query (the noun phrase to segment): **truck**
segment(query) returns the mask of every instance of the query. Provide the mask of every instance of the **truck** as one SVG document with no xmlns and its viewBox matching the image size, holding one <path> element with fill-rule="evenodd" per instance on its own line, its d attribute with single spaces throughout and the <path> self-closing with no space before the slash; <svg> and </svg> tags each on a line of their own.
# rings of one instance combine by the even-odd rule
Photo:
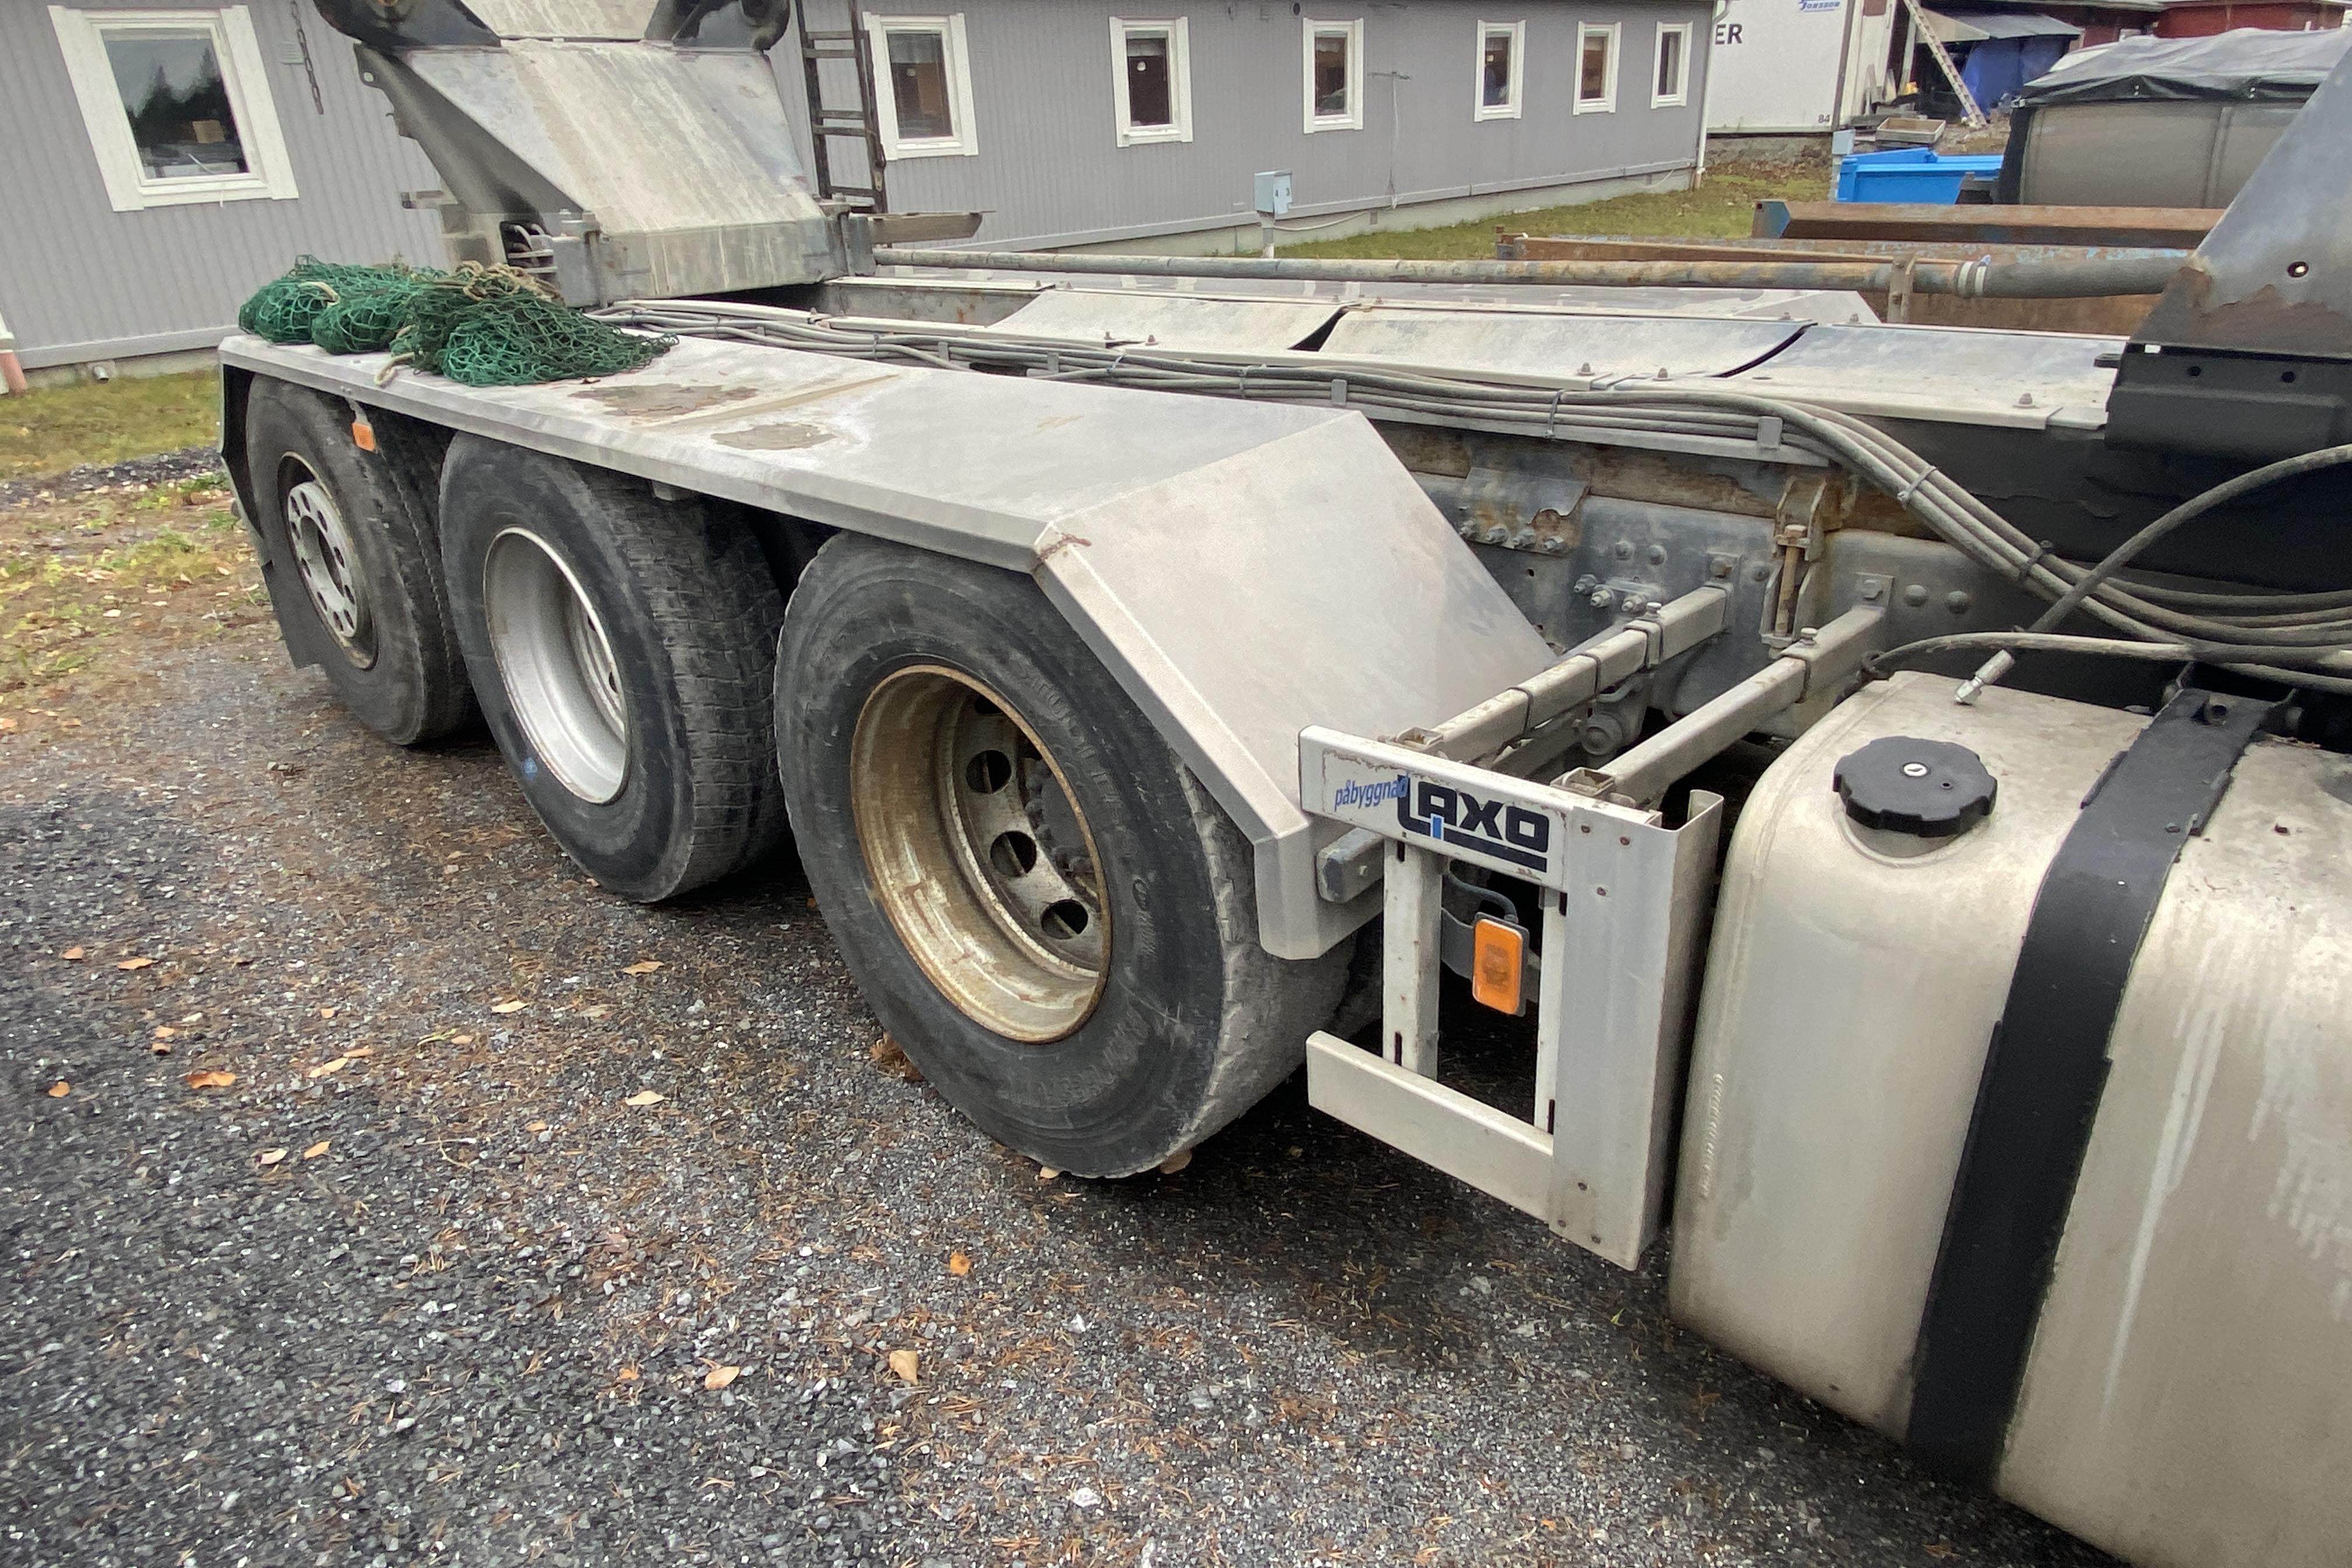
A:
<svg viewBox="0 0 2352 1568">
<path fill-rule="evenodd" d="M 844 959 L 882 1026 L 980 1131 L 1047 1166 L 1104 1179 L 1171 1166 L 1304 1064 L 1312 1104 L 1627 1268 L 1664 1266 L 1676 1319 L 1811 1397 L 2129 1561 L 2168 1568 L 2341 1563 L 2352 1521 L 2352 557 L 2347 557 L 2352 67 L 2336 69 L 2194 252 L 2077 257 L 1409 263 L 1021 255 L 919 247 L 977 220 L 889 211 L 879 168 L 856 194 L 807 175 L 768 52 L 869 68 L 861 41 L 764 0 L 326 0 L 321 8 L 438 170 L 452 259 L 519 271 L 611 326 L 676 341 L 644 368 L 590 380 L 478 388 L 373 354 L 233 337 L 222 346 L 225 453 L 289 655 L 394 745 L 482 721 L 546 830 L 612 896 L 653 902 L 757 866 L 790 837 Z M 1879 321 L 1859 296 L 2156 298 L 2130 338 Z M 1443 1026 L 1475 1015 L 1519 1043 L 1517 1087 L 1449 1078 Z"/>
</svg>

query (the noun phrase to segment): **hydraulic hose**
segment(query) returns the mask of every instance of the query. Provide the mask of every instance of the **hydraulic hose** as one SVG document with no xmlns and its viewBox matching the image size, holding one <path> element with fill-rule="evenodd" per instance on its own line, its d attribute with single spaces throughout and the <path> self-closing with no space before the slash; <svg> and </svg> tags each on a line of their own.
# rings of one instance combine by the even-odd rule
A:
<svg viewBox="0 0 2352 1568">
<path fill-rule="evenodd" d="M 2282 459 L 2240 475 L 2179 504 L 2133 534 L 2079 578 L 2027 629 L 2037 633 L 2053 631 L 2092 595 L 2138 555 L 2188 522 L 2222 504 L 2276 481 L 2352 461 L 2352 445 L 2339 445 Z M 2006 647 L 1983 665 L 1958 689 L 1955 698 L 1964 703 L 1973 700 L 1985 686 L 2003 679 L 2015 661 Z M 2336 623 L 2324 619 L 2273 614 L 2256 618 L 2261 625 L 2309 626 L 2320 631 L 2325 641 Z"/>
</svg>

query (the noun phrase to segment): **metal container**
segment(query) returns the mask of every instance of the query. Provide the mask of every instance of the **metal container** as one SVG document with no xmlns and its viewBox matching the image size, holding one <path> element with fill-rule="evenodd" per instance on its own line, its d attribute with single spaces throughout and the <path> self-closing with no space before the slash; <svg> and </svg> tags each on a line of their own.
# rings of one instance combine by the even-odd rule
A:
<svg viewBox="0 0 2352 1568">
<path fill-rule="evenodd" d="M 2137 1563 L 2218 1568 L 2345 1563 L 2352 1531 L 2352 766 L 2314 748 L 2257 740 L 2200 835 L 2187 837 L 2144 939 L 2110 1037 L 2108 1072 L 1992 1484 L 2005 1497 Z M 1696 1032 L 1675 1229 L 1671 1300 L 1679 1320 L 1853 1419 L 1899 1437 L 1908 1426 L 1916 1346 L 1981 1074 L 2041 880 L 2095 784 L 2147 721 L 2125 712 L 1996 689 L 1973 708 L 1954 704 L 1950 679 L 1910 674 L 1865 691 L 1807 733 L 1768 773 L 1743 811 L 1727 859 Z M 1874 739 L 1896 735 L 1957 742 L 1976 751 L 1999 784 L 1990 816 L 1939 847 L 1854 826 L 1832 785 L 1839 761 Z"/>
<path fill-rule="evenodd" d="M 2226 207 L 2301 109 L 2300 101 L 2244 103 L 2205 100 L 2045 105 L 2020 117 L 2010 148 L 2015 201 L 2032 204 L 2214 208 Z"/>
</svg>

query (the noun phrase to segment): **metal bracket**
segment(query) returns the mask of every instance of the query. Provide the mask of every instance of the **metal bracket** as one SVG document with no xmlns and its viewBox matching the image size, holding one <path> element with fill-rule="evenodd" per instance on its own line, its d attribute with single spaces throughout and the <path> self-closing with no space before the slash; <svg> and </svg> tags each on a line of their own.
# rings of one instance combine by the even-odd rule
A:
<svg viewBox="0 0 2352 1568">
<path fill-rule="evenodd" d="M 1720 798 L 1695 790 L 1685 823 L 1395 746 L 1312 728 L 1301 734 L 1302 795 L 1314 811 L 1382 840 L 1385 891 L 1381 1050 L 1377 1056 L 1325 1033 L 1309 1039 L 1309 1103 L 1540 1218 L 1567 1238 L 1624 1268 L 1635 1267 L 1659 1225 L 1697 935 L 1712 881 L 1721 824 Z M 1529 1118 L 1517 1119 L 1434 1081 L 1438 1050 L 1436 995 L 1443 962 L 1443 879 L 1449 859 L 1484 867 L 1545 889 L 1534 1092 Z"/>
<path fill-rule="evenodd" d="M 1885 320 L 1891 323 L 1909 322 L 1916 285 L 1916 255 L 1906 253 L 1890 266 Z"/>
</svg>

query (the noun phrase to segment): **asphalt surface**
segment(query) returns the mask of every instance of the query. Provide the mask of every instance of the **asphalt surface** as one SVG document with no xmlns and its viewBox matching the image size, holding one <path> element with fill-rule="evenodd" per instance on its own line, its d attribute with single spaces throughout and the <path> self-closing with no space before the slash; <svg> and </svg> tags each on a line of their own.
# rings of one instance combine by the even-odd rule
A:
<svg viewBox="0 0 2352 1568">
<path fill-rule="evenodd" d="M 1107 1184 L 1048 1179 L 890 1068 L 792 859 L 676 907 L 644 910 L 598 893 L 541 834 L 482 739 L 402 754 L 361 731 L 259 627 L 168 659 L 148 700 L 45 740 L 0 735 L 0 1564 L 1123 1563 L 2088 1564 L 2107 1560 L 1997 1501 L 1927 1479 L 1893 1448 L 1673 1327 L 1658 1272 L 1626 1275 L 1553 1240 L 1540 1226 L 1308 1110 L 1296 1079 L 1174 1174 Z"/>
</svg>

